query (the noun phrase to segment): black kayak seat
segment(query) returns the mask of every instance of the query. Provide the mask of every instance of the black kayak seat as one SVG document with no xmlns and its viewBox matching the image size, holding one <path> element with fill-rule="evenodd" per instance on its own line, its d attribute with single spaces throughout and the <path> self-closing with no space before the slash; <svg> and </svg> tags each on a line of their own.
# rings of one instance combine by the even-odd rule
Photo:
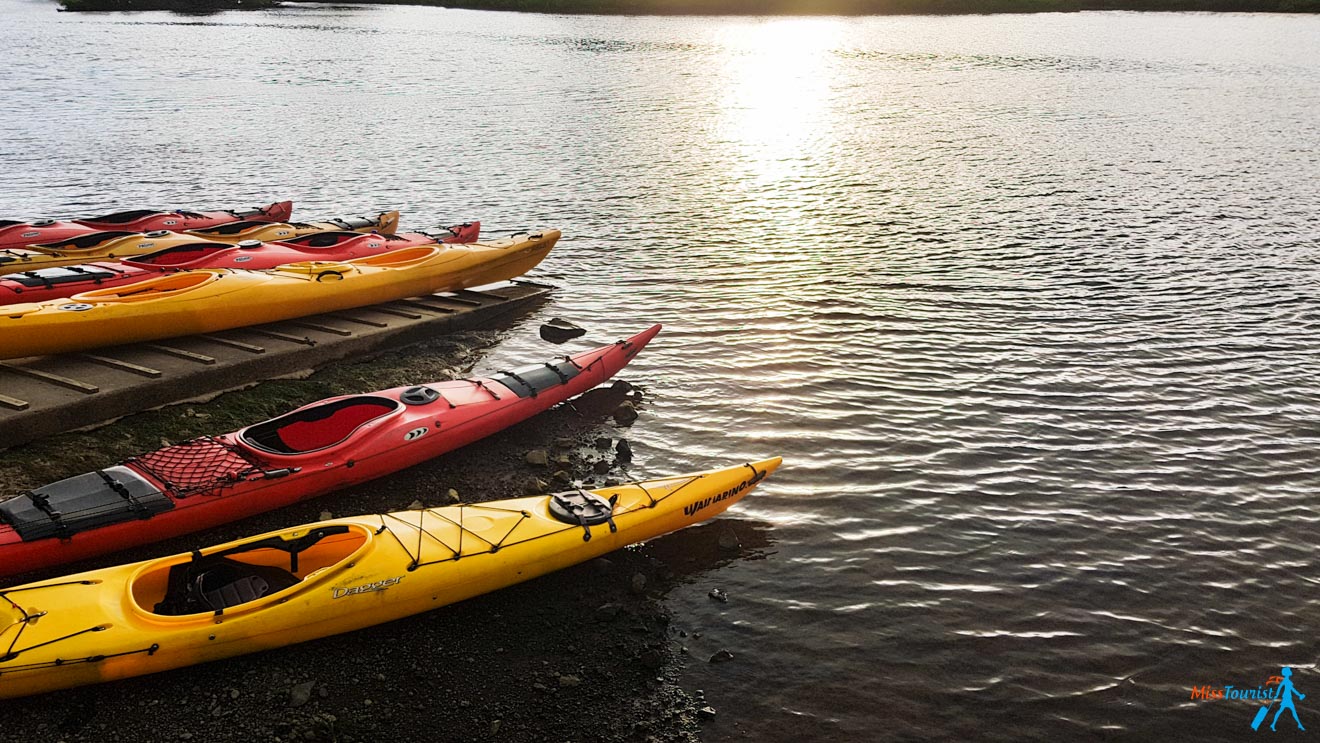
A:
<svg viewBox="0 0 1320 743">
<path fill-rule="evenodd" d="M 290 571 L 274 566 L 248 564 L 222 555 L 211 555 L 171 567 L 168 577 L 166 595 L 153 609 L 154 613 L 173 616 L 209 612 L 218 612 L 253 601 L 283 590 L 299 583 L 300 579 Z"/>
<path fill-rule="evenodd" d="M 245 429 L 240 434 L 241 441 L 263 452 L 280 455 L 297 455 L 332 447 L 345 441 L 363 425 L 399 410 L 404 406 L 397 400 L 379 396 L 362 395 L 347 398 L 299 410 Z"/>
</svg>

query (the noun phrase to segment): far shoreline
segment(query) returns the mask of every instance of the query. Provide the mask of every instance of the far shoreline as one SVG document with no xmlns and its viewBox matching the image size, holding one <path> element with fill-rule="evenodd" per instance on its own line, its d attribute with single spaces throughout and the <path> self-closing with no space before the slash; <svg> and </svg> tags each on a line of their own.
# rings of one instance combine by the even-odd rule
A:
<svg viewBox="0 0 1320 743">
<path fill-rule="evenodd" d="M 410 5 L 462 9 L 574 15 L 646 16 L 735 16 L 782 16 L 786 17 L 927 15 L 934 16 L 1126 11 L 1131 12 L 1188 12 L 1320 14 L 1320 0 L 820 0 L 772 0 L 763 3 L 756 0 L 356 0 L 349 4 L 372 5 Z M 65 9 L 106 11 L 153 10 L 200 12 L 236 9 L 266 9 L 279 6 L 275 0 L 60 0 Z M 323 0 L 289 0 L 294 3 L 319 2 Z"/>
</svg>

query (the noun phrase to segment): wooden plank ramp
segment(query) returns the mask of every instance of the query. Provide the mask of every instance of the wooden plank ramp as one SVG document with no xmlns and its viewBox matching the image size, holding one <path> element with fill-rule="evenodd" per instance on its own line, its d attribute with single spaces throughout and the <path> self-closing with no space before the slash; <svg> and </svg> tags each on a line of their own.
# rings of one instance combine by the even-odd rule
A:
<svg viewBox="0 0 1320 743">
<path fill-rule="evenodd" d="M 470 291 L 442 293 L 253 327 L 59 355 L 0 361 L 0 450 L 47 436 L 102 423 L 136 412 L 201 397 L 265 380 L 313 369 L 343 359 L 424 340 L 438 334 L 491 326 L 508 314 L 532 307 L 547 297 L 554 287 L 518 280 Z"/>
</svg>

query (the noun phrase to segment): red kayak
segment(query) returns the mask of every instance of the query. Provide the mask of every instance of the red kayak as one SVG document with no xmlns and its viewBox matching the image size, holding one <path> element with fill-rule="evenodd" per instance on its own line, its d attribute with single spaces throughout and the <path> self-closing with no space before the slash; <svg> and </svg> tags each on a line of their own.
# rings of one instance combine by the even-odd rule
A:
<svg viewBox="0 0 1320 743">
<path fill-rule="evenodd" d="M 245 241 L 234 244 L 198 241 L 116 261 L 103 261 L 0 275 L 0 305 L 24 302 L 33 303 L 68 297 L 86 291 L 130 284 L 166 272 L 205 268 L 266 269 L 301 261 L 340 261 L 360 258 L 409 247 L 475 242 L 480 230 L 479 221 L 445 228 L 388 235 L 345 231 L 316 233 L 277 242 Z"/>
<path fill-rule="evenodd" d="M 213 269 L 220 268 L 258 270 L 304 261 L 341 261 L 367 257 L 405 248 L 450 243 L 473 243 L 479 233 L 480 223 L 474 222 L 447 228 L 425 231 L 397 233 L 393 235 L 367 234 L 356 232 L 322 232 L 274 242 L 245 241 L 235 244 L 199 243 L 176 246 L 137 256 L 120 259 L 125 266 L 158 272 L 174 270 Z"/>
<path fill-rule="evenodd" d="M 291 201 L 282 201 L 267 206 L 245 210 L 227 210 L 206 212 L 137 210 L 121 212 L 92 218 L 61 221 L 47 219 L 28 222 L 13 220 L 0 220 L 0 250 L 40 243 L 59 241 L 99 231 L 148 232 L 159 230 L 182 231 L 207 228 L 240 221 L 269 222 L 284 222 L 289 220 L 293 206 Z"/>
<path fill-rule="evenodd" d="M 230 434 L 202 438 L 129 459 L 115 466 L 67 479 L 0 501 L 0 576 L 14 575 L 193 532 L 287 505 L 395 472 L 495 433 L 603 383 L 625 366 L 661 329 L 659 324 L 631 338 L 594 350 L 477 379 L 443 382 L 326 399 Z"/>
</svg>

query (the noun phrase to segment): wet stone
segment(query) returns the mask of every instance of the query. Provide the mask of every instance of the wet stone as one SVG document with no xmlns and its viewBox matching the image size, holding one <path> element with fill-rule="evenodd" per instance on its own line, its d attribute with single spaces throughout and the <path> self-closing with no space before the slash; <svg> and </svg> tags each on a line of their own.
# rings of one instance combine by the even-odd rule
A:
<svg viewBox="0 0 1320 743">
<path fill-rule="evenodd" d="M 727 649 L 721 649 L 712 655 L 709 660 L 710 663 L 721 663 L 731 661 L 734 659 L 734 655 Z"/>
<path fill-rule="evenodd" d="M 722 603 L 727 603 L 728 599 L 726 592 L 718 588 L 713 588 L 708 595 L 711 599 L 718 601 Z"/>
<path fill-rule="evenodd" d="M 639 416 L 633 403 L 629 402 L 624 402 L 615 409 L 612 414 L 614 420 L 618 425 L 625 426 L 635 422 Z"/>
<path fill-rule="evenodd" d="M 623 463 L 631 462 L 633 457 L 633 452 L 630 443 L 625 439 L 620 439 L 615 448 L 618 460 Z"/>
<path fill-rule="evenodd" d="M 528 464 L 536 466 L 545 466 L 548 462 L 548 452 L 543 449 L 533 449 L 528 451 L 525 458 Z"/>
</svg>

